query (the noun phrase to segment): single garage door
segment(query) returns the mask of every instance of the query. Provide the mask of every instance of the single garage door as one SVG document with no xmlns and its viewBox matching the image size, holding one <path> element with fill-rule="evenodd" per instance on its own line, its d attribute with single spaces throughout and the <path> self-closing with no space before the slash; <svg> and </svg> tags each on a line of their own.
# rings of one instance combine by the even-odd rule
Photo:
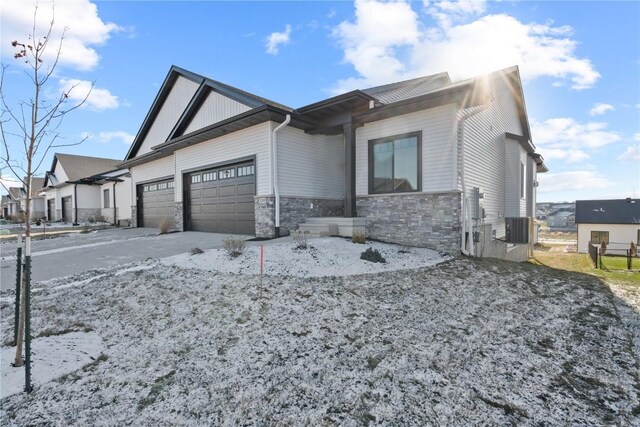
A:
<svg viewBox="0 0 640 427">
<path fill-rule="evenodd" d="M 62 198 L 62 212 L 61 210 L 62 220 L 65 222 L 69 222 L 73 221 L 73 217 L 72 212 L 73 211 L 72 196 Z"/>
<path fill-rule="evenodd" d="M 47 200 L 47 219 L 50 221 L 55 221 L 55 199 L 51 199 Z"/>
<path fill-rule="evenodd" d="M 255 186 L 255 166 L 253 162 L 246 162 L 240 164 L 221 167 L 189 174 L 186 182 L 189 187 L 188 196 L 188 229 L 198 231 L 255 235 L 255 210 L 254 206 Z"/>
<path fill-rule="evenodd" d="M 138 224 L 139 227 L 159 227 L 162 220 L 168 220 L 173 225 L 174 219 L 175 200 L 174 191 L 174 181 L 172 179 L 145 184 L 138 187 L 138 209 L 142 211 L 138 213 L 138 218 L 142 220 L 142 224 Z"/>
</svg>

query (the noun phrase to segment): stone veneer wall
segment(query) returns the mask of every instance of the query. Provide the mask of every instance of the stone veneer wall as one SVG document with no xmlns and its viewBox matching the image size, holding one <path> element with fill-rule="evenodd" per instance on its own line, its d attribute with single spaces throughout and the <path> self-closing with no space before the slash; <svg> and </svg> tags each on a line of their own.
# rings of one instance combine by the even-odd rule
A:
<svg viewBox="0 0 640 427">
<path fill-rule="evenodd" d="M 461 192 L 449 192 L 447 193 L 413 193 L 373 196 L 365 196 L 357 197 L 356 204 L 358 217 L 363 217 L 367 220 L 366 224 L 367 236 L 382 241 L 412 246 L 425 247 L 452 254 L 458 254 L 460 246 L 461 220 Z"/>
<path fill-rule="evenodd" d="M 184 231 L 183 210 L 183 203 L 181 202 L 176 202 L 175 204 L 174 217 L 174 225 L 176 230 L 180 231 Z"/>
<path fill-rule="evenodd" d="M 78 208 L 77 213 L 78 216 L 77 221 L 79 223 L 89 222 L 90 219 L 94 219 L 101 215 L 101 208 Z M 75 210 L 76 209 L 72 208 L 71 217 L 75 219 Z"/>
<path fill-rule="evenodd" d="M 330 217 L 334 216 L 341 217 L 344 212 L 344 199 L 326 199 L 295 197 L 280 197 L 280 235 L 286 235 L 298 228 L 300 224 L 304 222 L 306 218 L 315 217 Z M 275 196 L 255 196 L 256 237 L 275 238 Z"/>
<path fill-rule="evenodd" d="M 131 208 L 131 227 L 137 227 L 137 207 L 136 205 L 132 205 Z"/>
</svg>

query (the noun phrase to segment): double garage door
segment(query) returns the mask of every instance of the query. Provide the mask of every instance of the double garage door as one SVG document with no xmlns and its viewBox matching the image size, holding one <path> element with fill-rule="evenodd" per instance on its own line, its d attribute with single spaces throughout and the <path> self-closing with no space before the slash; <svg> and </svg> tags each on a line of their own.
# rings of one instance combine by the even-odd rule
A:
<svg viewBox="0 0 640 427">
<path fill-rule="evenodd" d="M 255 234 L 255 210 L 254 206 L 255 184 L 255 166 L 252 161 L 238 164 L 220 167 L 191 173 L 185 176 L 186 195 L 185 199 L 187 224 L 187 229 L 197 231 L 244 234 Z"/>
<path fill-rule="evenodd" d="M 251 161 L 193 172 L 184 175 L 184 211 L 185 230 L 240 234 L 255 234 L 255 210 L 254 206 L 255 184 L 255 163 Z M 158 227 L 163 218 L 173 221 L 174 213 L 174 180 L 165 180 L 138 186 L 138 221 L 145 227 Z"/>
</svg>

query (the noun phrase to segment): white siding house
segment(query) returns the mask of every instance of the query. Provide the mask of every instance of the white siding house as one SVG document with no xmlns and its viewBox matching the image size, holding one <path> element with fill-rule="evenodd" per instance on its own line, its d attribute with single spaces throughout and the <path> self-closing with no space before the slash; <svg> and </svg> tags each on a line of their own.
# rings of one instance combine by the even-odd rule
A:
<svg viewBox="0 0 640 427">
<path fill-rule="evenodd" d="M 130 186 L 129 182 L 120 185 L 127 188 L 120 190 L 121 200 L 116 199 L 117 204 L 115 212 L 112 208 L 113 189 L 109 190 L 109 209 L 105 209 L 104 191 L 110 186 L 105 181 L 128 175 L 128 171 L 117 171 L 114 165 L 119 164 L 119 160 L 56 153 L 51 167 L 45 177 L 42 190 L 44 194 L 43 201 L 44 216 L 50 221 L 63 221 L 77 224 L 85 222 L 103 220 L 114 223 L 131 218 L 130 208 L 131 204 Z"/>
<path fill-rule="evenodd" d="M 428 247 L 454 253 L 469 245 L 471 254 L 482 255 L 472 246 L 470 237 L 480 233 L 486 241 L 504 236 L 505 218 L 534 216 L 536 173 L 547 171 L 532 145 L 518 70 L 514 67 L 474 79 L 452 83 L 446 73 L 350 92 L 296 109 L 292 109 L 174 66 L 169 72 L 124 161 L 118 166 L 131 170 L 132 222 L 138 226 L 158 226 L 160 220 L 171 217 L 176 229 L 250 234 L 269 238 L 307 226 L 304 221 L 316 216 L 316 230 L 334 223 L 349 224 L 350 231 L 362 226 L 370 237 L 391 242 Z"/>
<path fill-rule="evenodd" d="M 607 242 L 609 252 L 620 254 L 629 249 L 631 243 L 640 244 L 640 199 L 629 199 L 595 200 L 576 200 L 576 210 L 575 219 L 578 229 L 578 252 L 587 254 L 589 242 L 597 246 L 603 241 Z"/>
</svg>

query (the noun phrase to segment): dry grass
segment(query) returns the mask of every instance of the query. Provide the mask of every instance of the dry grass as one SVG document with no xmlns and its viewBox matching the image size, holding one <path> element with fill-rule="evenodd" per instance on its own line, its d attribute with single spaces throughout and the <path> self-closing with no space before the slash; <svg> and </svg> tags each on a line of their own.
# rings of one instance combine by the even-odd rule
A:
<svg viewBox="0 0 640 427">
<path fill-rule="evenodd" d="M 577 272 L 589 274 L 601 278 L 606 284 L 623 285 L 627 285 L 636 287 L 640 287 L 640 273 L 631 271 L 631 272 L 623 270 L 611 271 L 596 269 L 593 265 L 587 254 L 575 253 L 567 253 L 554 251 L 534 250 L 534 258 L 530 262 L 538 265 L 542 265 L 561 270 Z M 608 259 L 612 257 L 605 257 L 605 266 Z"/>
<path fill-rule="evenodd" d="M 165 218 L 166 219 L 162 219 L 159 224 L 160 234 L 167 234 L 169 230 L 171 225 L 171 221 L 170 220 Z"/>
</svg>

